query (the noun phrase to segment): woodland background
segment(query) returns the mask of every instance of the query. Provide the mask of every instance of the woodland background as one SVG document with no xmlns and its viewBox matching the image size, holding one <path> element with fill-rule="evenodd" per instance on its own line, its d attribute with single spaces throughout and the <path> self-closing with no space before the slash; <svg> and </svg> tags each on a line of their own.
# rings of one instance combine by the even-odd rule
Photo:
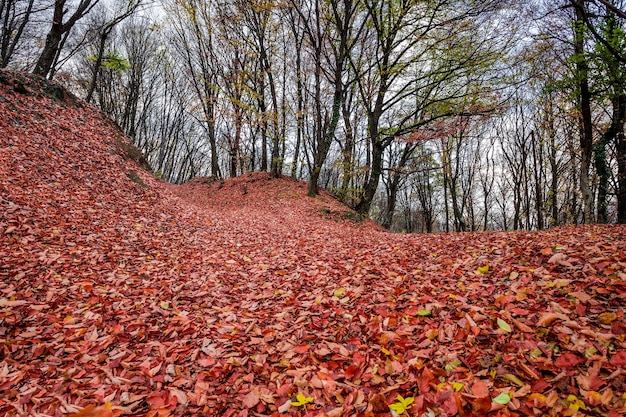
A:
<svg viewBox="0 0 626 417">
<path fill-rule="evenodd" d="M 348 205 L 395 231 L 420 232 L 502 229 L 539 229 L 570 223 L 611 222 L 626 223 L 626 101 L 625 2 L 621 0 L 496 1 L 404 0 L 162 0 L 0 0 L 0 67 L 31 71 L 63 84 L 113 118 L 144 154 L 158 176 L 172 183 L 183 183 L 196 176 L 211 176 L 215 181 L 258 170 L 308 180 L 310 196 L 322 186 Z"/>
</svg>

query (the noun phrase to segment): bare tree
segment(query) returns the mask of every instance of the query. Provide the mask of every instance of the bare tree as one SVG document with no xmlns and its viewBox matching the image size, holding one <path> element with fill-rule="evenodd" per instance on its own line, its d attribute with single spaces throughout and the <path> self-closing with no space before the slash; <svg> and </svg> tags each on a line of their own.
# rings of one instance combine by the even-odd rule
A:
<svg viewBox="0 0 626 417">
<path fill-rule="evenodd" d="M 45 41 L 44 47 L 34 68 L 33 73 L 41 76 L 47 76 L 50 74 L 53 64 L 57 58 L 62 48 L 63 43 L 76 23 L 86 15 L 98 4 L 99 0 L 80 0 L 73 13 L 67 17 L 68 13 L 66 6 L 67 0 L 55 0 L 51 25 Z"/>
</svg>

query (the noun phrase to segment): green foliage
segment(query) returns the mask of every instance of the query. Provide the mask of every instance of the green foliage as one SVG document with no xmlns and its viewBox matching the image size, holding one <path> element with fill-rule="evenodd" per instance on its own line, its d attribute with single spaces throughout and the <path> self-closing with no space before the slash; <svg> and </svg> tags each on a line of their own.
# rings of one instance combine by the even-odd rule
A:
<svg viewBox="0 0 626 417">
<path fill-rule="evenodd" d="M 118 71 L 120 72 L 129 70 L 132 68 L 129 60 L 123 57 L 114 51 L 114 52 L 107 54 L 103 56 L 100 64 L 103 69 L 107 69 L 113 71 Z M 88 61 L 97 62 L 98 58 L 94 54 L 86 58 Z"/>
</svg>

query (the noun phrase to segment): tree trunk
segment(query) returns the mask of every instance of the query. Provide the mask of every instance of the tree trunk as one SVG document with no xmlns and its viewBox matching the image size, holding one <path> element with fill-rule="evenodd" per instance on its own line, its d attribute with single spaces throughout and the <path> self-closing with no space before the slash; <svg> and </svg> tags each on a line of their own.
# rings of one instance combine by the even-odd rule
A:
<svg viewBox="0 0 626 417">
<path fill-rule="evenodd" d="M 579 101 L 581 116 L 579 124 L 580 134 L 581 159 L 580 176 L 580 183 L 584 209 L 583 220 L 586 224 L 592 223 L 593 219 L 593 201 L 591 192 L 589 174 L 592 157 L 593 147 L 593 130 L 591 108 L 591 94 L 588 79 L 588 64 L 584 55 L 584 11 L 577 7 L 576 8 L 575 36 L 574 49 L 576 60 L 576 71 L 578 79 L 579 95 Z"/>
<path fill-rule="evenodd" d="M 626 136 L 623 130 L 615 137 L 617 154 L 618 170 L 618 185 L 617 196 L 618 216 L 617 221 L 621 224 L 626 224 Z"/>
<path fill-rule="evenodd" d="M 61 24 L 53 23 L 52 27 L 46 38 L 45 46 L 35 66 L 33 73 L 43 77 L 47 76 L 51 69 L 56 55 L 56 53 L 62 38 L 63 32 Z M 56 9 L 55 11 L 55 18 L 56 16 Z"/>
<path fill-rule="evenodd" d="M 367 215 L 370 210 L 372 202 L 374 198 L 382 172 L 382 168 L 383 154 L 385 147 L 381 141 L 374 138 L 372 138 L 372 150 L 370 171 L 369 178 L 364 188 L 363 196 L 355 208 L 357 212 L 363 215 Z"/>
<path fill-rule="evenodd" d="M 342 167 L 342 178 L 341 193 L 343 202 L 351 206 L 353 193 L 350 190 L 354 169 L 354 148 L 355 144 L 354 139 L 354 135 L 350 115 L 350 110 L 347 102 L 345 100 L 342 104 L 342 113 L 345 130 L 345 141 L 343 147 L 342 158 L 343 156 Z"/>
<path fill-rule="evenodd" d="M 623 129 L 624 124 L 626 120 L 626 95 L 618 95 L 612 99 L 612 105 L 613 111 L 611 124 L 607 130 L 601 137 L 594 147 L 594 159 L 596 171 L 599 177 L 597 201 L 598 223 L 608 223 L 607 206 L 607 198 L 609 186 L 610 170 L 606 158 L 606 146 L 614 140 Z"/>
<path fill-rule="evenodd" d="M 537 229 L 541 231 L 544 227 L 543 216 L 543 196 L 541 184 L 543 180 L 543 146 L 541 141 L 537 145 L 537 139 L 534 131 L 531 131 L 531 140 L 533 156 L 533 160 L 535 193 L 535 210 L 537 218 Z"/>
</svg>

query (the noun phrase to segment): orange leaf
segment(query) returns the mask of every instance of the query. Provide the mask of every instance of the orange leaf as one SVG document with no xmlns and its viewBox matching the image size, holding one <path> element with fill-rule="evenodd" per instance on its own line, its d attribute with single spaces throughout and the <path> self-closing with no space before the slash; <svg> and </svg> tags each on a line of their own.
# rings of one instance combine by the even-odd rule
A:
<svg viewBox="0 0 626 417">
<path fill-rule="evenodd" d="M 547 247 L 542 249 L 541 250 L 540 252 L 542 255 L 549 256 L 553 254 L 553 249 L 551 247 Z"/>
<path fill-rule="evenodd" d="M 474 384 L 471 389 L 473 395 L 479 398 L 489 397 L 489 391 L 488 387 L 485 382 L 481 381 L 483 380 L 479 380 L 474 383 Z"/>
<path fill-rule="evenodd" d="M 294 350 L 295 350 L 295 352 L 300 354 L 305 353 L 310 349 L 310 345 L 308 344 L 300 344 L 302 345 L 297 345 Z"/>
<path fill-rule="evenodd" d="M 111 404 L 107 402 L 103 405 L 97 407 L 94 405 L 90 405 L 84 408 L 80 411 L 76 413 L 70 415 L 69 417 L 113 417 L 113 413 L 111 408 Z"/>
</svg>

